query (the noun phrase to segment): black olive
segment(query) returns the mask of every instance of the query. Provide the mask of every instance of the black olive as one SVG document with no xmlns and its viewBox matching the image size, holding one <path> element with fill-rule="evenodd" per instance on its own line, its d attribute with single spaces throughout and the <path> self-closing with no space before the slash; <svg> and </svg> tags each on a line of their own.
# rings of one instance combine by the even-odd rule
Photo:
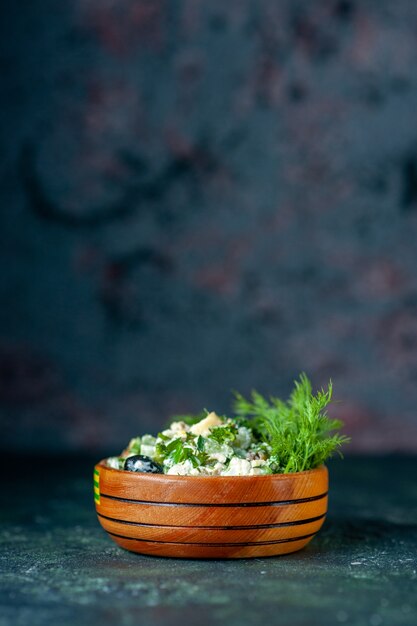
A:
<svg viewBox="0 0 417 626">
<path fill-rule="evenodd" d="M 124 470 L 136 472 L 149 473 L 163 473 L 163 467 L 158 463 L 151 459 L 150 457 L 142 455 L 134 455 L 126 458 L 124 465 Z"/>
</svg>

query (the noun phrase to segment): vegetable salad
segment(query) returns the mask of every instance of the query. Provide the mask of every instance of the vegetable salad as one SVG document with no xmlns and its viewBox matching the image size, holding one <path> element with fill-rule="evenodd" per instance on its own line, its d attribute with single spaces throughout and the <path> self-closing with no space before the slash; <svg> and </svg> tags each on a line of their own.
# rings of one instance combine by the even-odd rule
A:
<svg viewBox="0 0 417 626">
<path fill-rule="evenodd" d="M 197 417 L 183 416 L 172 423 L 155 437 L 148 434 L 132 439 L 120 456 L 107 459 L 107 463 L 111 468 L 137 472 L 163 473 L 172 475 L 209 476 L 241 476 L 301 472 L 319 467 L 345 444 L 349 442 L 349 438 L 337 432 L 343 425 L 340 420 L 328 418 L 326 410 L 332 399 L 332 384 L 330 380 L 327 390 L 322 389 L 313 394 L 311 383 L 305 374 L 301 374 L 299 380 L 295 381 L 293 390 L 286 401 L 273 396 L 267 399 L 254 390 L 248 400 L 239 393 L 235 394 L 234 417 L 221 417 L 214 412 L 207 412 Z"/>
<path fill-rule="evenodd" d="M 214 411 L 191 426 L 184 421 L 173 421 L 168 428 L 154 437 L 148 434 L 132 439 L 120 457 L 112 457 L 107 460 L 108 465 L 116 469 L 124 469 L 127 458 L 138 455 L 151 459 L 161 467 L 162 473 L 173 475 L 205 475 L 230 476 L 266 474 L 275 472 L 274 460 L 270 455 L 271 450 L 267 442 L 261 442 L 254 431 L 246 425 L 241 425 L 237 419 L 219 417 Z"/>
</svg>

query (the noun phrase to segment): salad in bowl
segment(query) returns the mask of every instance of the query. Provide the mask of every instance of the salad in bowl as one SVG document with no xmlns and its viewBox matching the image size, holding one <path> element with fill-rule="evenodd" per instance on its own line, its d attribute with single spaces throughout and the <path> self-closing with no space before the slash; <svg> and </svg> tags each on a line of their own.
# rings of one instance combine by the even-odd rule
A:
<svg viewBox="0 0 417 626">
<path fill-rule="evenodd" d="M 302 373 L 286 403 L 275 396 L 267 399 L 254 390 L 250 399 L 245 399 L 240 393 L 235 394 L 234 415 L 229 417 L 206 411 L 197 416 L 180 416 L 174 419 L 168 427 L 155 436 L 147 434 L 133 438 L 119 456 L 110 457 L 106 461 L 108 468 L 135 472 L 189 476 L 250 476 L 298 472 L 316 468 L 348 441 L 347 437 L 338 433 L 343 423 L 328 417 L 326 409 L 332 398 L 332 384 L 313 395 L 311 383 L 306 375 Z"/>
<path fill-rule="evenodd" d="M 155 436 L 147 434 L 133 438 L 120 455 L 104 459 L 94 467 L 94 498 L 98 520 L 111 539 L 124 549 L 142 554 L 180 558 L 250 558 L 287 554 L 304 548 L 319 531 L 326 517 L 328 498 L 328 471 L 323 462 L 349 440 L 338 432 L 342 423 L 328 417 L 325 410 L 332 398 L 332 385 L 313 394 L 310 381 L 303 373 L 296 382 L 289 399 L 285 402 L 275 397 L 267 399 L 255 391 L 248 400 L 237 392 L 235 396 L 233 416 L 221 416 L 209 411 L 197 416 L 181 416 L 174 418 L 170 425 Z"/>
</svg>

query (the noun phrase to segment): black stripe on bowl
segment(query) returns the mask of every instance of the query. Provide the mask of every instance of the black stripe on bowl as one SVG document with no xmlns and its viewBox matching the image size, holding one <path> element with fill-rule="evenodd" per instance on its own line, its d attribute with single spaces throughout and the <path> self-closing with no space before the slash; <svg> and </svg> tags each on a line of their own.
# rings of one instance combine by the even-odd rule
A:
<svg viewBox="0 0 417 626">
<path fill-rule="evenodd" d="M 269 545 L 294 542 L 310 538 L 316 535 L 318 533 L 313 533 L 301 536 L 291 538 L 275 540 L 255 542 L 240 542 L 218 543 L 194 542 L 179 542 L 171 541 L 153 540 L 141 538 L 128 537 L 111 532 L 106 531 L 109 535 L 126 540 L 133 541 L 137 541 L 146 543 L 180 545 L 189 545 L 205 547 L 237 547 Z"/>
<path fill-rule="evenodd" d="M 152 501 L 131 499 L 107 494 L 100 492 L 100 497 L 118 501 L 143 505 L 164 506 L 195 507 L 254 507 L 277 506 L 291 505 L 316 501 L 324 498 L 328 495 L 327 491 L 318 495 L 305 498 L 278 501 L 258 502 L 222 503 L 198 503 L 176 502 L 168 502 Z"/>
<path fill-rule="evenodd" d="M 130 521 L 114 518 L 98 513 L 98 516 L 109 521 L 123 524 L 141 527 L 176 529 L 210 530 L 243 530 L 277 528 L 283 527 L 303 525 L 315 522 L 325 518 L 327 511 L 321 515 L 315 517 L 299 520 L 267 524 L 249 525 L 227 526 L 197 526 L 193 525 L 189 526 L 179 525 L 155 524 Z"/>
</svg>

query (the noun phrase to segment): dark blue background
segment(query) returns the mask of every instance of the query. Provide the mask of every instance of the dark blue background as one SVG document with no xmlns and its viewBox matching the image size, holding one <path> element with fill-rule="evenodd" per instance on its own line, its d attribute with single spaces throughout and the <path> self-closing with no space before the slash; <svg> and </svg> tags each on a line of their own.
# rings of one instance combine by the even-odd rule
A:
<svg viewBox="0 0 417 626">
<path fill-rule="evenodd" d="M 159 428 L 172 413 L 208 409 L 228 411 L 231 388 L 286 395 L 299 371 L 305 370 L 319 387 L 332 376 L 339 401 L 332 412 L 345 419 L 354 450 L 417 450 L 417 3 L 405 1 L 294 0 L 256 1 L 32 0 L 3 7 L 1 44 L 0 335 L 1 447 L 51 449 L 98 448 L 119 450 L 131 435 Z"/>
</svg>

